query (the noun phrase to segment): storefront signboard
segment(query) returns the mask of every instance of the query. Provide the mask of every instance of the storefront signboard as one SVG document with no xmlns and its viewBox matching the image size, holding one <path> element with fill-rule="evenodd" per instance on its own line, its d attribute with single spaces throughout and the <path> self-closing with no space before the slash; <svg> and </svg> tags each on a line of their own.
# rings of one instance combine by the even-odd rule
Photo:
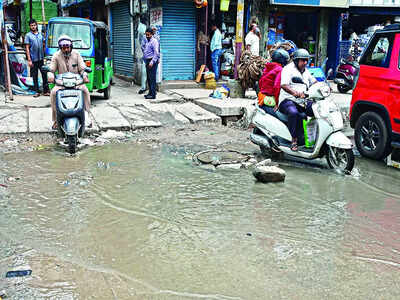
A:
<svg viewBox="0 0 400 300">
<path fill-rule="evenodd" d="M 271 4 L 278 5 L 289 5 L 310 6 L 331 7 L 342 7 L 347 8 L 349 7 L 348 0 L 271 0 Z M 381 1 L 385 1 L 387 0 L 383 0 Z"/>
<path fill-rule="evenodd" d="M 61 8 L 66 8 L 68 7 L 76 4 L 76 0 L 61 0 L 60 4 Z"/>
<path fill-rule="evenodd" d="M 400 6 L 400 0 L 349 0 L 349 5 L 352 6 L 367 6 L 369 7 L 374 6 L 391 7 L 395 7 Z"/>
</svg>

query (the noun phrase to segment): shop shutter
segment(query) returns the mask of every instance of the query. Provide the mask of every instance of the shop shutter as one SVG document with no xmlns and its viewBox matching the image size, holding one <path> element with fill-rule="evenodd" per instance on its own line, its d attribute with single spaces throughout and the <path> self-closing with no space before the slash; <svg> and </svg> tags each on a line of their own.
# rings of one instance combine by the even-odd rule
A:
<svg viewBox="0 0 400 300">
<path fill-rule="evenodd" d="M 123 1 L 112 4 L 111 10 L 112 16 L 112 24 L 113 56 L 113 61 L 114 73 L 127 76 L 133 76 L 133 67 L 134 59 L 132 55 L 131 34 L 131 18 L 129 14 L 129 1 Z"/>
<path fill-rule="evenodd" d="M 195 7 L 193 1 L 166 1 L 164 0 L 162 4 L 163 6 L 163 26 L 161 32 L 162 71 L 163 76 L 163 80 L 188 80 L 194 79 L 195 69 L 196 28 Z"/>
</svg>

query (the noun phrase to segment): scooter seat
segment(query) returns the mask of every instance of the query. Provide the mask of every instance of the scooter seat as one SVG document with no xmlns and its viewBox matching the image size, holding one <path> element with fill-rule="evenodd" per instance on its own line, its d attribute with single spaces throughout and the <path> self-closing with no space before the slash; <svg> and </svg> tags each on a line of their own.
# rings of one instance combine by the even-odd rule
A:
<svg viewBox="0 0 400 300">
<path fill-rule="evenodd" d="M 288 117 L 287 115 L 282 113 L 278 110 L 279 111 L 273 111 L 275 110 L 271 107 L 263 106 L 262 109 L 267 113 L 275 117 L 287 125 L 288 123 Z M 307 119 L 307 115 L 303 112 L 299 113 L 300 119 Z"/>
</svg>

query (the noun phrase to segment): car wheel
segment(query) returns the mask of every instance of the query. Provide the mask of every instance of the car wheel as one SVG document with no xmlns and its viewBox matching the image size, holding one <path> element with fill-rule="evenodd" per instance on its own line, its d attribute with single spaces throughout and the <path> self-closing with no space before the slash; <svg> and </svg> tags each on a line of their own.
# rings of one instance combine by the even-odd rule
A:
<svg viewBox="0 0 400 300">
<path fill-rule="evenodd" d="M 340 84 L 337 85 L 338 90 L 340 93 L 344 93 L 344 94 L 348 92 L 350 89 L 350 88 Z"/>
<path fill-rule="evenodd" d="M 390 149 L 390 141 L 387 127 L 383 119 L 380 115 L 375 112 L 366 112 L 357 120 L 355 128 L 355 140 L 357 148 L 361 155 L 365 157 L 377 160 L 381 160 L 389 153 Z"/>
</svg>

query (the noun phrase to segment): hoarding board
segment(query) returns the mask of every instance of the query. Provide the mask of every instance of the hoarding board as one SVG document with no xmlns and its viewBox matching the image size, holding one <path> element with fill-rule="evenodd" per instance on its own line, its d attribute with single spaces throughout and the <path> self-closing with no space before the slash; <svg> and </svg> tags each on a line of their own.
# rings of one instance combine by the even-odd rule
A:
<svg viewBox="0 0 400 300">
<path fill-rule="evenodd" d="M 349 6 L 348 0 L 271 0 L 271 4 L 278 5 L 290 5 L 307 6 L 311 6 L 330 7 L 341 7 L 348 8 Z"/>
</svg>

